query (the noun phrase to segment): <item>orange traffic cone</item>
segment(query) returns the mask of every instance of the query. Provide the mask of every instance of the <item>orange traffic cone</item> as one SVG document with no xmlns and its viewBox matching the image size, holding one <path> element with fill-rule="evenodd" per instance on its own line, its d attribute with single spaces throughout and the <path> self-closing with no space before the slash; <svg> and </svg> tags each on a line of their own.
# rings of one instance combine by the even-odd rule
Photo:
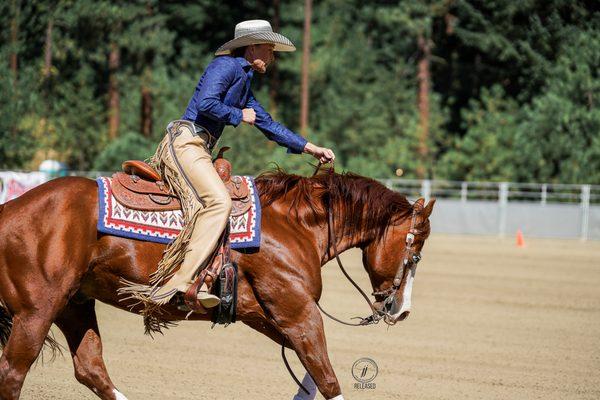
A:
<svg viewBox="0 0 600 400">
<path fill-rule="evenodd" d="M 521 248 L 525 247 L 525 243 L 523 234 L 521 230 L 522 229 L 518 229 L 516 235 L 516 243 L 517 247 Z"/>
</svg>

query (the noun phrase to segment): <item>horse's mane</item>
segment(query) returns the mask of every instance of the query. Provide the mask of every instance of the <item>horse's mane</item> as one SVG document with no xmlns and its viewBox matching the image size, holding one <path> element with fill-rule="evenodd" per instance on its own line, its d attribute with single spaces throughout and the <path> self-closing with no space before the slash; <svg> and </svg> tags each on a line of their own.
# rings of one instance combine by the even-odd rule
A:
<svg viewBox="0 0 600 400">
<path fill-rule="evenodd" d="M 358 235 L 368 232 L 374 233 L 377 239 L 384 235 L 389 225 L 408 217 L 412 211 L 412 206 L 404 196 L 389 189 L 378 181 L 352 173 L 322 173 L 309 178 L 294 174 L 289 174 L 278 168 L 259 175 L 255 180 L 260 196 L 262 206 L 266 207 L 290 193 L 290 213 L 302 220 L 310 214 L 317 216 L 320 210 L 327 210 L 330 201 L 341 203 L 344 208 L 345 223 L 343 227 L 342 235 Z"/>
</svg>

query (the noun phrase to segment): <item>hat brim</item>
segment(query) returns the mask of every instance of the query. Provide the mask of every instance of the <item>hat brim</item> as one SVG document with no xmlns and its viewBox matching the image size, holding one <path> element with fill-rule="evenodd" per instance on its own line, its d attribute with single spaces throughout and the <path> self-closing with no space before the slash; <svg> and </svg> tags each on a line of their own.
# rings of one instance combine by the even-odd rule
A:
<svg viewBox="0 0 600 400">
<path fill-rule="evenodd" d="M 273 32 L 255 32 L 234 39 L 229 41 L 220 47 L 215 53 L 216 56 L 230 54 L 232 50 L 238 48 L 256 44 L 263 44 L 268 43 L 275 44 L 274 51 L 289 52 L 295 51 L 296 48 L 290 40 L 283 35 Z"/>
</svg>

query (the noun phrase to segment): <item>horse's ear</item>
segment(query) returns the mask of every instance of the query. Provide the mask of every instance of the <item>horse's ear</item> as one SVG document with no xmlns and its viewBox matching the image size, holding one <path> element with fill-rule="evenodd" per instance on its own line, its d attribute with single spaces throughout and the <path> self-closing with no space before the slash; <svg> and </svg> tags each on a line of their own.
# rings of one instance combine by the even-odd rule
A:
<svg viewBox="0 0 600 400">
<path fill-rule="evenodd" d="M 431 199 L 433 200 L 430 200 L 426 206 L 425 206 L 423 214 L 424 218 L 428 218 L 431 215 L 436 199 Z"/>
<path fill-rule="evenodd" d="M 423 209 L 425 200 L 424 198 L 418 198 L 413 205 L 414 208 L 420 212 Z"/>
</svg>

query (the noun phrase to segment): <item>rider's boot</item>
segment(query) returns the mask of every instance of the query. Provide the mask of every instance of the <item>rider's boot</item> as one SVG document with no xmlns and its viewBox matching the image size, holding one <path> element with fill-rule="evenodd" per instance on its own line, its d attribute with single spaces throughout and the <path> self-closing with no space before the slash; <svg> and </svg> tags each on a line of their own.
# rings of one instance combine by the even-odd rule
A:
<svg viewBox="0 0 600 400">
<path fill-rule="evenodd" d="M 210 293 L 214 280 L 218 278 L 224 265 L 230 262 L 230 255 L 229 226 L 223 233 L 221 245 L 215 258 L 212 265 L 210 267 L 202 285 L 197 294 L 197 298 L 205 308 L 211 308 L 220 304 L 221 300 L 219 297 Z"/>
<path fill-rule="evenodd" d="M 200 289 L 197 294 L 197 298 L 200 302 L 204 308 L 210 308 L 215 307 L 220 304 L 220 299 L 219 297 L 209 293 L 210 290 L 205 282 Z"/>
</svg>

